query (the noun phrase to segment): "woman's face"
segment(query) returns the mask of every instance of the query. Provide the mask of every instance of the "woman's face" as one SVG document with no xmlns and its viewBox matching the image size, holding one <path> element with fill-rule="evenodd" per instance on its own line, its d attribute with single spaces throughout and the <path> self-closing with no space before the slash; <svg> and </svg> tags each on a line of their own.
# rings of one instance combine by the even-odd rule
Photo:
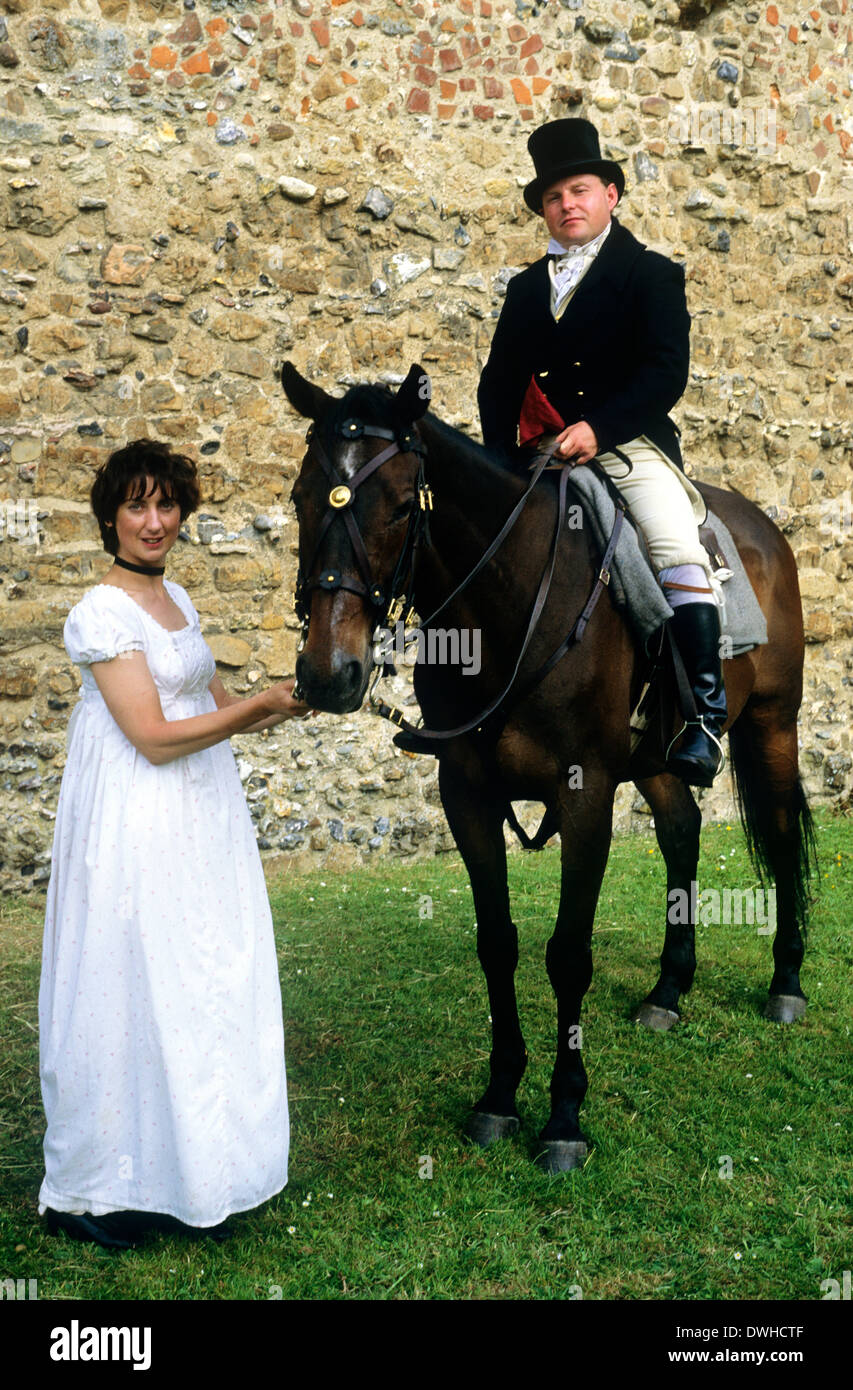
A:
<svg viewBox="0 0 853 1390">
<path fill-rule="evenodd" d="M 118 557 L 135 564 L 154 565 L 162 564 L 166 555 L 176 541 L 181 522 L 180 508 L 177 502 L 163 493 L 159 483 L 146 476 L 143 491 L 138 480 L 130 484 L 127 497 L 117 510 L 114 522 L 118 544 Z"/>
</svg>

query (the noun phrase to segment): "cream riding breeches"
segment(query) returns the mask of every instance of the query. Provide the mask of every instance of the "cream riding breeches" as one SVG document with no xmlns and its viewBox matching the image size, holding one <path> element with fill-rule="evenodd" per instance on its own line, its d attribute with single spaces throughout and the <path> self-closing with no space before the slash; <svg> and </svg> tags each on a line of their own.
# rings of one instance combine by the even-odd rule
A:
<svg viewBox="0 0 853 1390">
<path fill-rule="evenodd" d="M 640 436 L 618 447 L 631 460 L 632 470 L 628 471 L 626 464 L 612 452 L 597 455 L 597 462 L 615 484 L 625 499 L 631 515 L 645 538 L 656 572 L 683 565 L 696 564 L 709 574 L 708 557 L 699 539 L 698 527 L 705 519 L 706 507 L 701 495 L 681 470 L 645 436 Z"/>
</svg>

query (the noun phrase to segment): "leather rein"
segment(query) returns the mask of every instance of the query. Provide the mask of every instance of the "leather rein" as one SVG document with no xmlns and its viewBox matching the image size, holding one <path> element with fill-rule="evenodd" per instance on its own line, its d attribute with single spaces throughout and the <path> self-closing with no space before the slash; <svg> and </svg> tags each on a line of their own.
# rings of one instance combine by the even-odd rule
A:
<svg viewBox="0 0 853 1390">
<path fill-rule="evenodd" d="M 339 427 L 342 436 L 350 440 L 365 436 L 392 441 L 358 470 L 347 484 L 343 481 L 328 458 L 312 426 L 306 434 L 331 485 L 329 505 L 321 523 L 308 572 L 310 576 L 321 543 L 337 515 L 342 514 L 362 578 L 345 577 L 338 569 L 326 568 L 315 578 L 305 578 L 300 555 L 294 607 L 302 624 L 301 652 L 307 639 L 311 589 L 320 588 L 330 592 L 341 588 L 363 597 L 384 619 L 384 625 L 397 621 L 406 605 L 406 588 L 411 591 L 417 547 L 424 539 L 429 543 L 428 513 L 433 507 L 433 498 L 424 476 L 425 449 L 418 435 L 412 429 L 398 433 L 350 419 Z M 525 636 L 509 681 L 489 706 L 464 724 L 449 730 L 431 730 L 410 724 L 400 711 L 375 697 L 375 688 L 386 672 L 385 664 L 377 664 L 368 699 L 375 713 L 389 720 L 399 728 L 424 740 L 448 740 L 480 728 L 512 696 L 512 705 L 531 692 L 583 635 L 603 590 L 610 583 L 610 568 L 624 521 L 626 504 L 617 496 L 614 523 L 596 579 L 585 606 L 558 648 L 516 691 L 512 690 L 547 600 L 556 563 L 560 536 L 565 522 L 569 465 L 560 471 L 557 513 L 550 549 L 530 615 Z M 417 495 L 410 514 L 407 532 L 387 593 L 373 580 L 364 542 L 351 509 L 357 488 L 389 459 L 406 452 L 418 455 Z M 480 572 L 500 547 L 520 516 L 538 480 L 554 456 L 554 447 L 535 456 L 529 483 L 501 529 L 472 570 L 420 626 L 423 631 Z"/>
</svg>

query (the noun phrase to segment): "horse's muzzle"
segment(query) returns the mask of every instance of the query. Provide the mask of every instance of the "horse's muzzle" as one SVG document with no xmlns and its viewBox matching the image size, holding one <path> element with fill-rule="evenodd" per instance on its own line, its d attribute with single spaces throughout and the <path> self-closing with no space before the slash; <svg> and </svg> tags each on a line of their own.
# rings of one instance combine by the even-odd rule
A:
<svg viewBox="0 0 853 1390">
<path fill-rule="evenodd" d="M 335 714 L 344 714 L 354 712 L 359 709 L 364 699 L 371 670 L 370 662 L 359 660 L 340 651 L 333 651 L 325 662 L 319 663 L 307 651 L 297 658 L 295 671 L 299 696 L 314 709 Z"/>
</svg>

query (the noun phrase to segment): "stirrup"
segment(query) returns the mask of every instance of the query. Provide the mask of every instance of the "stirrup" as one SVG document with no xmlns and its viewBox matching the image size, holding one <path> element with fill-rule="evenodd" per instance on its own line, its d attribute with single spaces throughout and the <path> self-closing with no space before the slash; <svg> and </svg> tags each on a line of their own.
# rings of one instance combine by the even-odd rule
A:
<svg viewBox="0 0 853 1390">
<path fill-rule="evenodd" d="M 695 720 L 686 721 L 670 742 L 665 753 L 665 761 L 668 763 L 673 746 L 689 727 L 697 726 L 701 727 L 706 736 L 715 744 L 719 752 L 720 760 L 717 768 L 713 775 L 715 779 L 724 771 L 726 764 L 726 756 L 725 751 L 718 737 L 705 726 L 702 715 Z"/>
</svg>

